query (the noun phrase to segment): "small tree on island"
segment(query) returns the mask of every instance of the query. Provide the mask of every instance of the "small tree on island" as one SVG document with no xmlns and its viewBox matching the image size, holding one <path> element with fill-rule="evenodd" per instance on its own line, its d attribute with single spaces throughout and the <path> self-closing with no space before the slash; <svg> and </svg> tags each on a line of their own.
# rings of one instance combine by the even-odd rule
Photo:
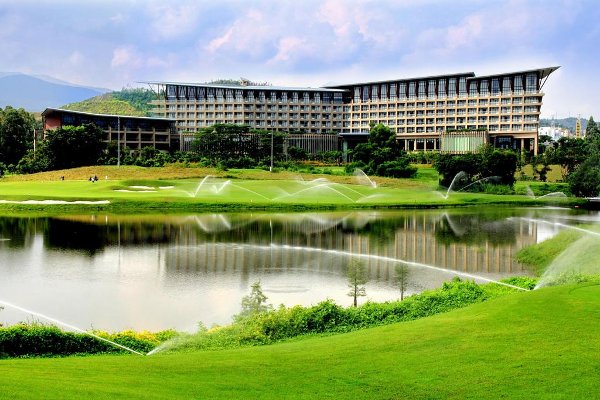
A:
<svg viewBox="0 0 600 400">
<path fill-rule="evenodd" d="M 368 282 L 368 277 L 366 268 L 364 264 L 360 260 L 353 259 L 350 263 L 347 274 L 348 278 L 348 286 L 350 290 L 347 295 L 353 297 L 353 306 L 357 308 L 357 298 L 360 296 L 366 296 L 366 290 L 364 286 L 362 286 Z"/>
<path fill-rule="evenodd" d="M 242 309 L 240 313 L 234 316 L 234 320 L 239 321 L 260 313 L 267 312 L 273 309 L 272 305 L 266 303 L 268 297 L 263 293 L 261 285 L 260 280 L 258 280 L 251 285 L 251 292 L 248 296 L 244 296 L 241 303 Z"/>
</svg>

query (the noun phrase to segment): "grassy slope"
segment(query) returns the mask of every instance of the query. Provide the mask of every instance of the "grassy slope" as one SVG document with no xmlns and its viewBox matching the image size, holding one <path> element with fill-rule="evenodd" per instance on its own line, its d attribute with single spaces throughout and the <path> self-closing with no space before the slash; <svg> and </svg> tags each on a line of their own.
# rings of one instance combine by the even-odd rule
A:
<svg viewBox="0 0 600 400">
<path fill-rule="evenodd" d="M 597 331 L 600 321 L 600 286 L 581 285 L 546 289 L 509 296 L 435 317 L 329 337 L 314 338 L 268 346 L 227 351 L 145 356 L 100 356 L 80 358 L 13 360 L 0 361 L 0 393 L 7 398 L 257 398 L 265 399 L 298 398 L 358 399 L 421 398 L 587 398 L 597 391 L 600 380 L 600 357 L 597 351 L 600 341 Z"/>
</svg>

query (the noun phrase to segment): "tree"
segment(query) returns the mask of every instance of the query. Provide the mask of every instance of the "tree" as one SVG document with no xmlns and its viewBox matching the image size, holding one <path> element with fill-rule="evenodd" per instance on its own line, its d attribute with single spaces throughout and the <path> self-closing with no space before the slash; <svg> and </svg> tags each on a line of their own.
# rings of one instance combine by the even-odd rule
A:
<svg viewBox="0 0 600 400">
<path fill-rule="evenodd" d="M 547 152 L 550 151 L 547 155 L 549 159 L 548 161 L 553 164 L 559 164 L 561 167 L 561 172 L 563 180 L 567 180 L 568 176 L 584 161 L 588 152 L 588 142 L 580 138 L 573 138 L 563 137 L 558 140 L 557 145 L 553 150 L 547 149 Z"/>
<path fill-rule="evenodd" d="M 266 312 L 272 310 L 273 308 L 271 304 L 265 304 L 268 298 L 264 294 L 261 285 L 260 280 L 255 282 L 251 286 L 251 291 L 250 295 L 243 297 L 241 302 L 242 308 L 241 312 L 234 317 L 235 320 L 242 320 L 252 316 L 256 314 Z"/>
<path fill-rule="evenodd" d="M 0 109 L 0 161 L 7 165 L 16 165 L 25 154 L 29 148 L 33 147 L 33 133 L 35 126 L 35 120 L 32 114 L 27 112 L 22 108 L 17 110 L 9 106 L 4 109 Z"/>
<path fill-rule="evenodd" d="M 64 126 L 46 133 L 46 143 L 45 150 L 50 161 L 51 169 L 63 169 L 97 164 L 105 148 L 103 141 L 104 134 L 100 128 L 92 124 L 88 124 L 80 126 Z"/>
<path fill-rule="evenodd" d="M 397 284 L 400 291 L 400 299 L 403 300 L 405 291 L 408 285 L 408 277 L 409 273 L 408 268 L 405 264 L 400 264 L 395 267 L 395 279 Z"/>
<path fill-rule="evenodd" d="M 349 297 L 353 297 L 353 306 L 357 308 L 357 298 L 360 296 L 366 296 L 366 289 L 363 285 L 368 282 L 368 277 L 366 268 L 364 264 L 360 260 L 353 259 L 350 263 L 347 274 L 348 278 L 348 286 L 351 290 L 347 293 Z"/>
<path fill-rule="evenodd" d="M 588 120 L 585 132 L 585 139 L 588 141 L 592 142 L 596 142 L 600 141 L 600 128 L 594 120 L 592 116 L 590 116 L 589 120 Z"/>
<path fill-rule="evenodd" d="M 440 154 L 435 161 L 434 166 L 441 176 L 440 184 L 448 188 L 454 179 L 461 171 L 468 175 L 468 179 L 465 179 L 466 184 L 487 178 L 498 177 L 497 181 L 502 184 L 512 186 L 515 181 L 514 175 L 516 171 L 518 162 L 518 157 L 516 153 L 508 150 L 503 150 L 495 149 L 493 146 L 487 145 L 481 148 L 478 153 L 457 154 Z"/>
<path fill-rule="evenodd" d="M 397 143 L 395 133 L 391 131 L 388 127 L 382 124 L 374 125 L 372 123 L 368 142 L 357 145 L 351 154 L 354 162 L 363 167 L 365 174 L 399 178 L 404 177 L 408 178 L 413 177 L 416 173 L 417 169 L 410 165 L 410 159 Z"/>
</svg>

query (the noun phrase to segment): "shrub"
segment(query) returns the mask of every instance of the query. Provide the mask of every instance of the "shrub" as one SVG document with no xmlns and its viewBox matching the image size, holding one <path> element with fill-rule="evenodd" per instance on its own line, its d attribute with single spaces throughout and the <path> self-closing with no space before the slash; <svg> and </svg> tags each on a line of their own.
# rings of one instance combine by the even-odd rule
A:
<svg viewBox="0 0 600 400">
<path fill-rule="evenodd" d="M 30 324 L 20 324 L 0 328 L 0 357 L 62 356 L 78 354 L 115 353 L 123 353 L 127 351 L 83 333 L 64 332 L 55 326 L 42 325 L 38 323 Z M 148 352 L 159 344 L 175 336 L 176 332 L 168 330 L 156 333 L 127 331 L 112 334 L 105 332 L 93 331 L 96 335 L 115 342 L 140 352 Z"/>
</svg>

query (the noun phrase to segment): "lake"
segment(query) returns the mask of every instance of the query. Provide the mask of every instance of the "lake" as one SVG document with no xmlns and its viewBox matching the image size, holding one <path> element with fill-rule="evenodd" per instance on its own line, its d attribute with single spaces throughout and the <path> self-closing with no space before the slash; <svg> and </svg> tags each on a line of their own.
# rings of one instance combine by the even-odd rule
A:
<svg viewBox="0 0 600 400">
<path fill-rule="evenodd" d="M 344 306 L 352 305 L 345 269 L 354 258 L 362 261 L 368 269 L 367 295 L 358 302 L 395 300 L 401 297 L 396 275 L 400 267 L 406 274 L 405 296 L 436 287 L 458 275 L 468 279 L 495 280 L 514 275 L 532 275 L 525 267 L 514 261 L 514 256 L 519 249 L 551 237 L 561 228 L 552 221 L 564 222 L 581 215 L 582 211 L 554 208 L 506 208 L 497 205 L 491 209 L 473 209 L 280 213 L 261 213 L 173 215 L 76 215 L 0 217 L 0 301 L 12 303 L 85 329 L 118 330 L 159 330 L 171 328 L 193 332 L 200 321 L 207 326 L 229 323 L 233 315 L 239 312 L 242 297 L 249 294 L 251 284 L 259 280 L 269 302 L 275 306 L 312 305 L 329 298 Z M 7 324 L 23 321 L 45 321 L 6 306 L 0 313 L 0 322 Z"/>
</svg>

